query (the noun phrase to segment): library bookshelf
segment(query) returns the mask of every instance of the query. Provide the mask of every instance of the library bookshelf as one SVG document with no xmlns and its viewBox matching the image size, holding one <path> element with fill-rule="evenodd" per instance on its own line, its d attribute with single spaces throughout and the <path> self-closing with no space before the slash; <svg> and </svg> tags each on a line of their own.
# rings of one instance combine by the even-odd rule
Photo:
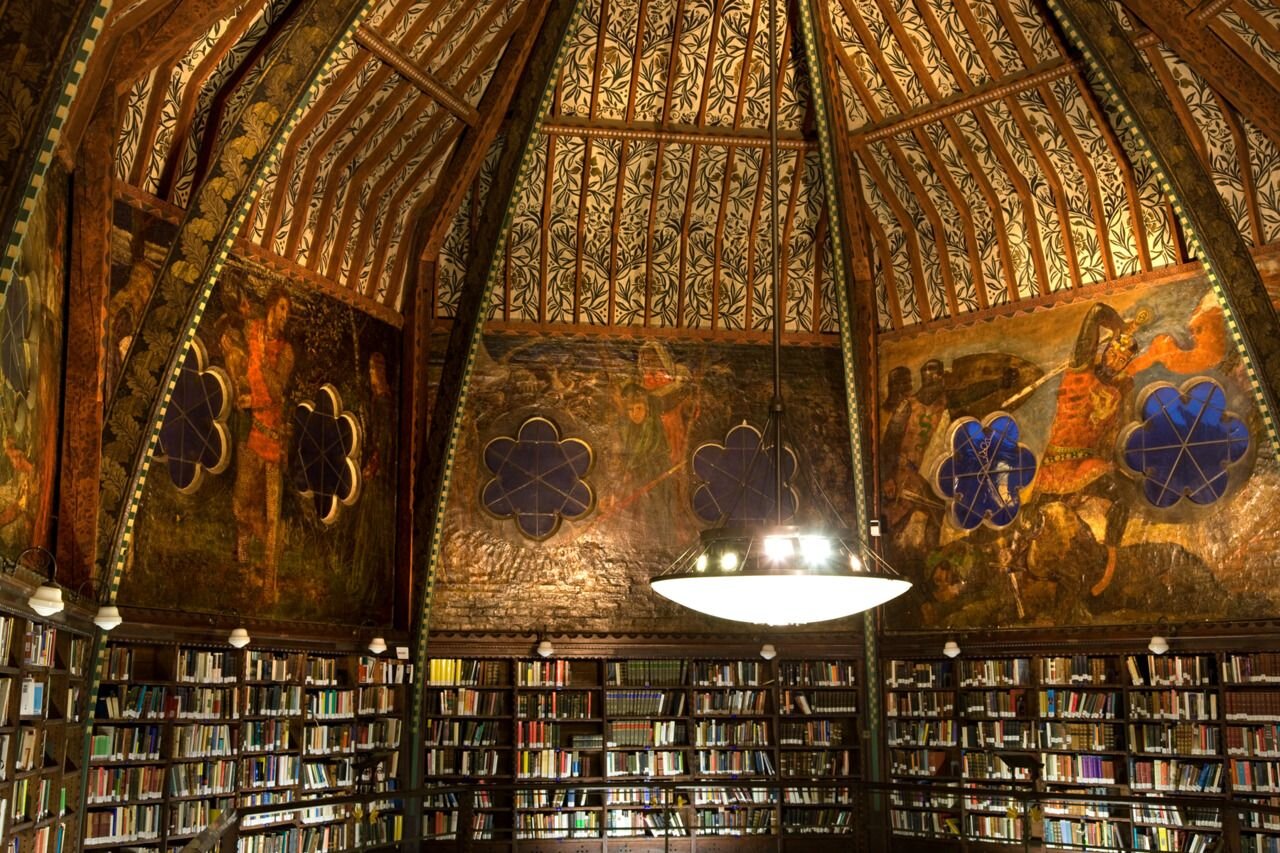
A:
<svg viewBox="0 0 1280 853">
<path fill-rule="evenodd" d="M 645 649 L 618 649 L 596 656 L 580 653 L 550 658 L 465 655 L 432 657 L 425 673 L 425 785 L 473 785 L 469 831 L 476 849 L 534 851 L 750 851 L 853 849 L 852 835 L 860 829 L 856 801 L 846 784 L 862 778 L 860 704 L 861 660 L 844 645 L 840 653 L 765 661 L 742 650 L 683 645 L 684 656 L 645 654 Z M 424 829 L 437 849 L 450 849 L 466 815 L 454 796 L 428 799 Z"/>
<path fill-rule="evenodd" d="M 1022 847 L 1027 832 L 1032 843 L 1059 850 L 1210 851 L 1228 834 L 1244 853 L 1280 851 L 1280 819 L 1248 808 L 1250 803 L 1280 804 L 1280 653 L 1216 648 L 1209 639 L 1198 647 L 1187 640 L 1159 657 L 1146 651 L 1052 652 L 965 655 L 953 660 L 937 655 L 885 655 L 881 674 L 885 700 L 885 738 L 891 781 L 917 784 L 918 791 L 893 792 L 889 809 L 890 833 L 905 850 L 912 839 L 977 847 Z M 998 793 L 1011 788 L 1037 792 L 1042 808 L 1025 821 L 1022 809 Z M 967 793 L 932 794 L 930 788 L 945 783 Z M 1176 797 L 1177 805 L 1160 802 L 1163 797 Z M 1053 796 L 1088 795 L 1074 800 Z"/>
<path fill-rule="evenodd" d="M 394 791 L 410 664 L 355 651 L 254 644 L 245 650 L 181 639 L 158 643 L 117 637 L 105 646 L 88 757 L 84 850 L 179 850 L 226 809 L 280 804 L 282 812 L 250 816 L 241 820 L 237 849 L 243 853 L 395 848 L 404 818 L 391 798 L 367 816 L 344 806 L 308 806 L 306 801 L 368 790 Z"/>
<path fill-rule="evenodd" d="M 60 853 L 76 849 L 82 822 L 79 807 L 84 735 L 83 707 L 90 647 L 89 633 L 70 625 L 64 613 L 49 619 L 35 616 L 6 594 L 0 600 L 0 849 L 7 853 Z"/>
</svg>

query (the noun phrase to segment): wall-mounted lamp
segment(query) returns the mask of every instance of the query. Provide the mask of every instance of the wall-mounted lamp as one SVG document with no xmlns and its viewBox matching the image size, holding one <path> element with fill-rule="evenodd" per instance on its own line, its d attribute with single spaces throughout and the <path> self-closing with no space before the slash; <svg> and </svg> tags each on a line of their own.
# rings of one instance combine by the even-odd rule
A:
<svg viewBox="0 0 1280 853">
<path fill-rule="evenodd" d="M 238 626 L 232 630 L 228 636 L 227 642 L 233 647 L 237 649 L 241 649 L 249 645 L 251 641 L 250 635 L 247 630 L 242 624 L 238 624 Z M 235 617 L 238 623 L 240 623 L 240 614 L 236 609 L 231 612 Z"/>
<path fill-rule="evenodd" d="M 382 636 L 378 636 L 371 639 L 368 645 L 368 650 L 375 655 L 380 655 L 387 650 L 387 645 L 385 640 Z"/>
<path fill-rule="evenodd" d="M 953 640 L 949 640 L 945 642 L 942 652 L 949 658 L 955 658 L 961 654 L 961 649 L 957 642 Z"/>
<path fill-rule="evenodd" d="M 31 594 L 27 603 L 39 616 L 51 616 L 62 611 L 65 606 L 62 589 L 56 582 L 57 560 L 50 551 L 40 546 L 33 546 L 24 550 L 12 561 L 0 559 L 3 563 L 4 570 L 10 573 L 15 572 L 18 566 L 23 564 L 24 557 L 31 553 L 43 553 L 47 559 L 47 580 Z"/>
<path fill-rule="evenodd" d="M 1170 648 L 1167 638 L 1161 635 L 1153 635 L 1148 644 L 1148 648 L 1154 655 L 1164 655 Z"/>
<path fill-rule="evenodd" d="M 554 655 L 555 649 L 552 643 L 547 639 L 542 639 L 538 644 L 536 648 L 536 653 L 543 658 L 548 658 Z"/>
<path fill-rule="evenodd" d="M 764 643 L 759 651 L 760 657 L 767 661 L 774 659 L 777 655 L 777 651 L 774 645 L 770 643 Z"/>
<path fill-rule="evenodd" d="M 109 632 L 120 625 L 124 621 L 118 607 L 114 605 L 101 605 L 93 619 L 94 624 L 104 631 Z"/>
</svg>

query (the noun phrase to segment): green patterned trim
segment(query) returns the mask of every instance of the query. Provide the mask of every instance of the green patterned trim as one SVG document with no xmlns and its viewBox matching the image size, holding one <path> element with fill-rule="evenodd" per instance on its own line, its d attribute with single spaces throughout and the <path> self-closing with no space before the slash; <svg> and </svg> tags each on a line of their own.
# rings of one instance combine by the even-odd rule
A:
<svg viewBox="0 0 1280 853">
<path fill-rule="evenodd" d="M 536 114 L 522 145 L 518 175 L 505 207 L 498 239 L 489 254 L 487 274 L 474 334 L 465 358 L 456 410 L 447 445 L 439 493 L 436 497 L 430 545 L 414 641 L 415 686 L 405 742 L 410 745 L 409 767 L 411 784 L 420 783 L 423 756 L 419 743 L 424 696 L 421 686 L 425 679 L 430 615 L 434 583 L 440 562 L 446 509 L 471 378 L 485 320 L 485 306 L 490 304 L 493 290 L 501 274 L 516 199 L 522 196 L 532 176 L 531 141 L 540 133 L 539 129 L 550 109 L 557 81 L 567 56 L 568 35 L 582 14 L 585 0 L 573 0 L 573 8 L 549 75 L 549 83 L 542 95 Z"/>
<path fill-rule="evenodd" d="M 828 230 L 832 247 L 832 274 L 835 279 L 842 359 L 846 391 L 847 419 L 856 506 L 864 515 L 871 505 L 868 499 L 861 425 L 860 389 L 853 343 L 853 325 L 845 277 L 844 214 L 841 210 L 832 128 L 834 108 L 827 94 L 823 76 L 813 0 L 798 3 L 812 100 L 817 127 L 824 189 L 831 226 Z M 878 644 L 874 614 L 866 613 L 862 617 L 865 663 L 864 686 L 866 706 L 864 713 L 871 734 L 867 748 L 870 781 L 879 781 L 881 728 L 878 668 Z"/>
<path fill-rule="evenodd" d="M 26 234 L 30 218 L 70 110 L 89 60 L 103 29 L 106 17 L 114 0 L 101 0 L 88 8 L 87 18 L 81 28 L 81 35 L 72 45 L 68 65 L 61 92 L 54 103 L 46 134 L 37 151 L 33 170 L 22 194 L 18 210 L 3 255 L 0 259 L 0 297 L 5 293 L 17 260 L 22 240 Z"/>
<path fill-rule="evenodd" d="M 1049 5 L 1069 39 L 1084 54 L 1095 88 L 1099 87 L 1150 164 L 1185 233 L 1190 251 L 1202 262 L 1250 380 L 1262 420 L 1273 447 L 1280 452 L 1280 435 L 1276 421 L 1280 388 L 1280 323 L 1248 249 L 1210 176 L 1205 171 L 1160 84 L 1145 65 L 1108 6 L 1098 0 L 1049 0 Z"/>
</svg>

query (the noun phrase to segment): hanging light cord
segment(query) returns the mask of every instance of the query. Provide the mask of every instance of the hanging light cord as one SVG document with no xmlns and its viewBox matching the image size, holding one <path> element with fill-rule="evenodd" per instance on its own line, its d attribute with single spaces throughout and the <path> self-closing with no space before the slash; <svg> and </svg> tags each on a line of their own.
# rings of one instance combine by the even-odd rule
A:
<svg viewBox="0 0 1280 853">
<path fill-rule="evenodd" d="M 775 500 L 775 521 L 780 526 L 783 521 L 784 470 L 783 461 L 783 407 L 781 380 L 782 301 L 781 296 L 781 268 L 779 247 L 778 194 L 779 173 L 778 156 L 778 136 L 781 59 L 778 55 L 777 40 L 777 4 L 771 1 L 769 5 L 770 119 L 770 230 L 773 329 L 772 344 L 773 370 L 773 397 L 770 416 L 773 422 L 773 448 Z"/>
</svg>

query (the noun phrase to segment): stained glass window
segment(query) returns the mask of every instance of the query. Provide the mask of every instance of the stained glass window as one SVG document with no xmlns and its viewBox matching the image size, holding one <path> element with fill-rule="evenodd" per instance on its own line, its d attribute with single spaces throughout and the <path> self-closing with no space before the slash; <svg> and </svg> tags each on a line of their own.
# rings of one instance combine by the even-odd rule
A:
<svg viewBox="0 0 1280 853">
<path fill-rule="evenodd" d="M 546 539 L 556 532 L 565 518 L 572 520 L 586 515 L 594 505 L 594 494 L 586 480 L 593 463 L 592 450 L 586 442 L 578 438 L 561 439 L 558 427 L 546 417 L 534 416 L 524 422 L 515 436 L 501 436 L 490 441 L 483 451 L 484 464 L 493 477 L 482 488 L 481 501 L 486 510 L 498 518 L 514 518 L 521 534 L 536 540 Z"/>
<path fill-rule="evenodd" d="M 182 492 L 189 493 L 199 488 L 204 473 L 217 474 L 226 468 L 230 460 L 230 437 L 226 422 L 230 406 L 230 384 L 225 373 L 217 367 L 206 367 L 206 349 L 197 337 L 192 343 L 178 377 L 160 431 L 160 450 L 174 485 Z"/>
<path fill-rule="evenodd" d="M 935 474 L 935 488 L 948 502 L 948 514 L 952 522 L 961 529 L 972 530 L 983 524 L 996 528 L 1007 526 L 1014 520 L 1020 508 L 1022 491 L 1032 482 L 1037 465 L 1034 454 L 1019 442 L 1019 426 L 1011 415 L 996 413 L 981 423 L 973 418 L 961 419 L 951 426 L 951 454 L 942 461 Z"/>
<path fill-rule="evenodd" d="M 1246 424 L 1227 409 L 1226 396 L 1221 386 L 1212 379 L 1198 377 L 1185 382 L 1181 389 L 1165 383 L 1154 384 L 1144 391 L 1140 406 L 1141 421 L 1128 427 L 1121 440 L 1125 465 L 1142 479 L 1145 498 L 1156 507 L 1171 507 L 1184 498 L 1196 504 L 1210 504 L 1225 495 L 1229 480 L 1229 466 L 1243 458 L 1249 446 L 1250 438 Z"/>
<path fill-rule="evenodd" d="M 762 437 L 759 429 L 745 422 L 730 429 L 722 443 L 708 442 L 694 450 L 692 464 L 695 478 L 699 481 L 692 496 L 693 509 L 698 518 L 709 524 L 717 523 L 723 516 L 728 524 L 761 524 L 775 520 L 776 493 L 774 444 L 768 443 L 761 449 Z M 793 450 L 784 443 L 783 470 L 782 520 L 787 521 L 794 517 L 798 503 L 797 496 L 791 484 L 797 471 L 797 461 Z"/>
<path fill-rule="evenodd" d="M 30 393 L 31 375 L 29 341 L 34 319 L 27 279 L 23 276 L 17 276 L 12 281 L 0 304 L 0 372 L 13 390 L 20 396 Z"/>
<path fill-rule="evenodd" d="M 295 482 L 303 496 L 312 499 L 318 516 L 326 525 L 335 522 L 342 506 L 354 504 L 358 498 L 361 482 L 358 460 L 361 440 L 359 423 L 351 413 L 343 410 L 342 401 L 335 386 L 325 384 L 314 402 L 304 402 L 295 409 Z"/>
</svg>

